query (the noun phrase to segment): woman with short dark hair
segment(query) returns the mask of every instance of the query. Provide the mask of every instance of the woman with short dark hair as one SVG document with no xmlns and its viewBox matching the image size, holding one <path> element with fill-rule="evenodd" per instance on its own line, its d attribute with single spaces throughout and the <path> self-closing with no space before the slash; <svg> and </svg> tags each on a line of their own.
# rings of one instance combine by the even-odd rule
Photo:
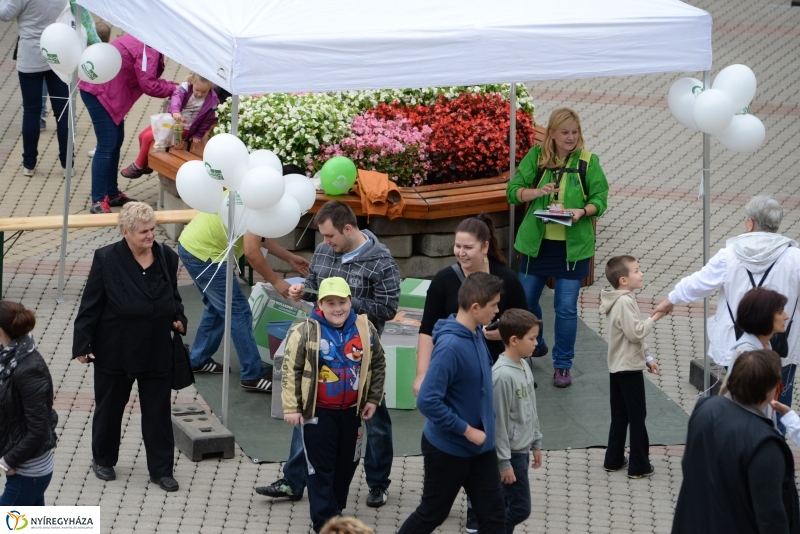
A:
<svg viewBox="0 0 800 534">
<path fill-rule="evenodd" d="M 51 480 L 55 462 L 53 451 L 57 438 L 55 432 L 58 416 L 53 407 L 54 396 L 52 379 L 45 361 L 37 350 L 31 333 L 36 323 L 34 312 L 15 302 L 0 300 L 0 472 L 8 475 L 3 494 L 0 498 L 0 507 L 11 506 L 45 506 L 44 494 Z"/>
<path fill-rule="evenodd" d="M 794 480 L 794 460 L 791 450 L 764 411 L 770 401 L 777 397 L 781 383 L 781 366 L 778 354 L 770 350 L 756 350 L 741 354 L 730 374 L 727 393 L 722 396 L 703 397 L 699 399 L 690 419 L 682 465 L 683 480 L 676 508 L 672 530 L 673 534 L 748 532 L 764 534 L 784 534 L 800 532 L 800 515 L 798 511 L 798 494 Z"/>
</svg>

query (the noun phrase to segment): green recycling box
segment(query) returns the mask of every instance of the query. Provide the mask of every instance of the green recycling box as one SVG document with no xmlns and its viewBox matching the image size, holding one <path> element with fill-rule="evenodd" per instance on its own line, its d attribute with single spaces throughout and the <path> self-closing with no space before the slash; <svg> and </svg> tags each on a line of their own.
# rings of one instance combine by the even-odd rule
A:
<svg viewBox="0 0 800 534">
<path fill-rule="evenodd" d="M 385 401 L 388 408 L 397 409 L 412 410 L 416 408 L 416 398 L 413 394 L 412 389 L 416 374 L 416 350 L 421 313 L 419 310 L 401 309 L 393 320 L 386 323 L 381 342 L 384 349 L 386 361 L 386 369 L 384 390 L 385 394 Z"/>
<path fill-rule="evenodd" d="M 401 282 L 400 287 L 401 293 L 399 305 L 402 308 L 423 309 L 427 295 L 427 291 L 430 285 L 431 281 L 427 280 L 411 278 L 407 278 Z"/>
<path fill-rule="evenodd" d="M 297 303 L 283 297 L 269 284 L 258 283 L 252 287 L 249 302 L 253 319 L 252 328 L 255 340 L 264 361 L 269 361 L 285 338 L 289 329 L 297 319 L 303 319 L 309 315 L 310 308 L 304 303 Z"/>
</svg>

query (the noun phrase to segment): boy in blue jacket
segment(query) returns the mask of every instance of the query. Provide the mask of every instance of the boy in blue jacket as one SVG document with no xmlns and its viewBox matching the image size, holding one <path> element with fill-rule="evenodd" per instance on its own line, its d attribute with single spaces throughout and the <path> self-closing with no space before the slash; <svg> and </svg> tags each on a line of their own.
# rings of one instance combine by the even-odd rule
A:
<svg viewBox="0 0 800 534">
<path fill-rule="evenodd" d="M 430 533 L 445 521 L 462 486 L 472 502 L 481 534 L 504 534 L 504 503 L 494 439 L 495 423 L 492 389 L 492 360 L 480 326 L 489 324 L 498 311 L 498 304 L 504 284 L 500 277 L 477 271 L 466 278 L 458 293 L 459 312 L 437 322 L 433 332 L 434 347 L 429 368 L 418 395 L 417 408 L 427 419 L 423 432 L 421 448 L 424 456 L 424 473 L 423 492 L 420 505 L 404 522 L 398 534 Z"/>
</svg>

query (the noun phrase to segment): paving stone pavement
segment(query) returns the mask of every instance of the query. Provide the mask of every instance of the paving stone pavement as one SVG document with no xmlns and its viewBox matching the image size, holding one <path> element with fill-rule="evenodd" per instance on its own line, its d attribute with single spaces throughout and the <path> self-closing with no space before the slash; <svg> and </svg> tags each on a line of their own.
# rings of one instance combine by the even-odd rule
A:
<svg viewBox="0 0 800 534">
<path fill-rule="evenodd" d="M 274 502 L 253 493 L 253 486 L 268 484 L 279 476 L 280 464 L 255 465 L 238 448 L 234 459 L 192 462 L 176 453 L 175 475 L 182 489 L 168 495 L 149 482 L 140 432 L 141 418 L 135 389 L 125 415 L 117 481 L 103 483 L 90 473 L 91 416 L 93 404 L 91 369 L 70 361 L 72 326 L 94 249 L 120 238 L 116 229 L 87 229 L 69 233 L 65 303 L 55 304 L 60 231 L 28 233 L 9 253 L 4 266 L 3 295 L 37 310 L 38 322 L 34 334 L 53 376 L 60 422 L 55 474 L 45 499 L 55 505 L 101 505 L 102 532 L 309 532 L 308 502 Z M 608 213 L 598 222 L 597 265 L 614 254 L 636 255 L 645 269 L 647 285 L 637 296 L 644 312 L 666 296 L 672 285 L 702 265 L 702 204 L 697 198 L 701 164 L 701 134 L 690 132 L 672 119 L 665 103 L 670 83 L 682 76 L 701 77 L 701 73 L 671 73 L 647 76 L 530 83 L 540 121 L 546 122 L 551 110 L 568 105 L 580 113 L 588 149 L 598 155 L 612 187 Z M 752 110 L 767 126 L 767 141 L 755 154 L 734 154 L 712 144 L 712 252 L 743 230 L 743 205 L 752 194 L 771 193 L 788 207 L 781 233 L 796 239 L 800 229 L 800 152 L 800 77 L 795 43 L 800 35 L 800 8 L 788 8 L 788 0 L 697 0 L 689 2 L 710 12 L 714 20 L 714 74 L 728 64 L 743 63 L 753 68 L 760 83 Z M 531 472 L 533 514 L 516 532 L 669 532 L 680 483 L 682 446 L 651 448 L 656 475 L 648 480 L 630 481 L 621 473 L 608 474 L 602 469 L 603 449 L 548 451 L 543 468 Z M 0 23 L 0 83 L 2 87 L 0 122 L 0 217 L 61 214 L 64 193 L 52 116 L 39 142 L 40 162 L 32 179 L 21 176 L 21 104 L 12 52 L 17 33 L 14 23 Z M 647 377 L 689 413 L 699 393 L 688 383 L 689 359 L 702 354 L 702 303 L 681 308 L 658 324 L 651 340 L 662 374 Z M 361 467 L 357 471 L 346 510 L 384 533 L 394 532 L 417 504 L 422 486 L 422 458 L 395 458 L 388 504 L 377 511 L 365 506 L 367 490 Z M 80 101 L 77 110 L 76 173 L 70 194 L 72 214 L 88 212 L 91 161 L 86 152 L 95 146 L 88 115 Z M 161 102 L 143 97 L 128 115 L 121 166 L 133 161 L 138 149 L 137 136 Z M 606 333 L 598 310 L 599 292 L 605 285 L 599 267 L 595 284 L 582 291 L 579 310 L 582 319 L 601 336 Z M 129 181 L 120 177 L 120 186 L 132 197 L 156 204 L 158 181 L 152 177 Z M 439 532 L 462 532 L 464 527 L 465 502 L 462 494 Z M 175 402 L 203 402 L 192 387 L 173 395 Z M 164 77 L 175 79 L 186 71 L 170 60 Z M 184 271 L 180 283 L 191 284 Z M 173 245 L 161 231 L 158 238 Z"/>
</svg>

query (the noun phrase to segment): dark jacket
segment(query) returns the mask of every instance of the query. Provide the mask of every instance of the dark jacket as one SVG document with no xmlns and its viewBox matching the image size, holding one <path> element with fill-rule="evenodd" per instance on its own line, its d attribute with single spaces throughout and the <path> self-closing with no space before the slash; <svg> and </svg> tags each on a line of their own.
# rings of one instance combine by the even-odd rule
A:
<svg viewBox="0 0 800 534">
<path fill-rule="evenodd" d="M 493 393 L 491 359 L 482 331 L 478 329 L 473 333 L 453 316 L 437 322 L 433 335 L 434 346 L 430 366 L 420 389 L 417 401 L 419 412 L 428 419 L 424 427 L 424 435 L 433 446 L 449 454 L 460 457 L 473 457 L 495 448 L 495 414 L 493 404 Z M 468 425 L 485 432 L 486 438 L 482 446 L 475 445 L 463 435 Z"/>
<path fill-rule="evenodd" d="M 432 336 L 434 327 L 438 321 L 458 312 L 458 292 L 461 286 L 461 280 L 451 265 L 436 273 L 428 289 L 419 333 Z M 529 310 L 524 290 L 516 273 L 510 269 L 497 262 L 489 260 L 489 273 L 503 279 L 504 285 L 500 301 L 498 305 L 499 310 L 498 317 L 508 309 L 515 308 Z M 494 362 L 505 349 L 502 341 L 485 340 Z"/>
<path fill-rule="evenodd" d="M 177 283 L 178 255 L 170 248 L 154 242 L 153 250 L 162 272 L 163 280 L 152 295 L 139 265 L 124 239 L 96 250 L 74 326 L 73 358 L 90 353 L 95 355 L 94 364 L 109 371 L 124 371 L 130 374 L 170 372 L 173 346 L 171 336 L 173 321 L 181 321 L 186 327 L 187 323 Z"/>
<path fill-rule="evenodd" d="M 778 445 L 784 456 L 785 470 L 781 482 L 782 488 L 782 503 L 789 521 L 789 532 L 800 532 L 798 509 L 798 494 L 794 480 L 794 462 L 792 454 L 785 441 L 770 420 L 725 397 L 715 396 L 699 400 L 690 418 L 685 450 L 682 462 L 683 480 L 676 508 L 672 530 L 676 534 L 704 534 L 744 532 L 759 532 L 748 477 L 748 466 L 761 445 L 771 441 Z"/>
<path fill-rule="evenodd" d="M 39 352 L 35 350 L 19 362 L 10 378 L 0 385 L 0 455 L 12 469 L 27 461 L 42 455 L 55 446 L 57 438 L 55 432 L 58 416 L 53 407 L 54 396 L 52 379 L 47 366 Z"/>
</svg>

